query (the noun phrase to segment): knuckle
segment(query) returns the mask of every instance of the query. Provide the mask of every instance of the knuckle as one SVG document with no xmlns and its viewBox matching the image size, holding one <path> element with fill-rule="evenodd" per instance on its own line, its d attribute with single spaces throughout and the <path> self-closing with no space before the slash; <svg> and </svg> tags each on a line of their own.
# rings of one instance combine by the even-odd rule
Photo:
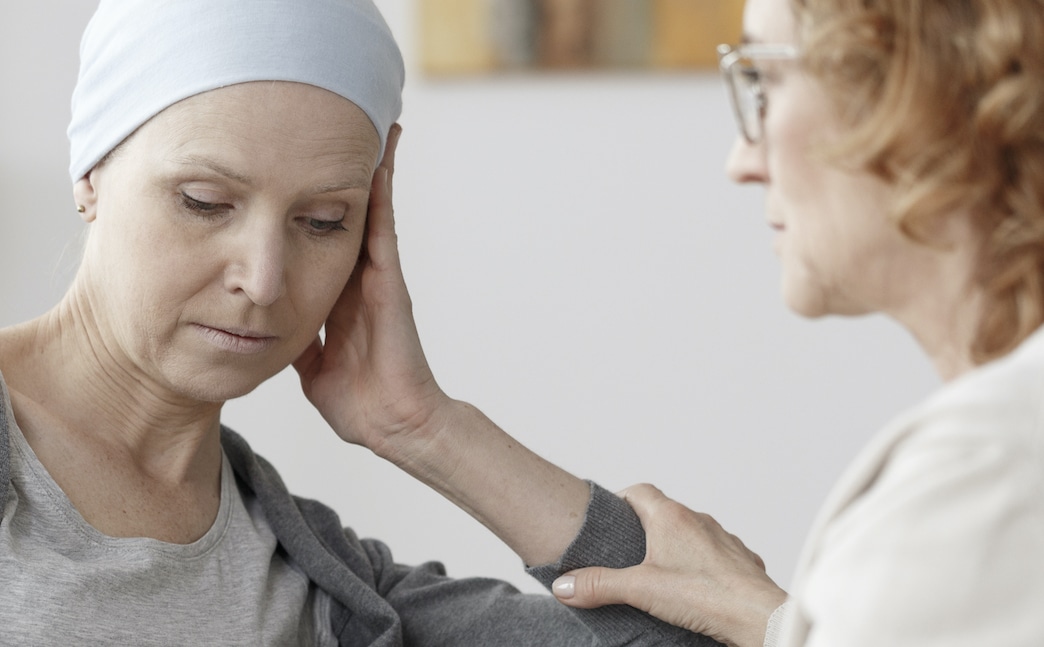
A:
<svg viewBox="0 0 1044 647">
<path fill-rule="evenodd" d="M 614 601 L 612 582 L 605 568 L 590 568 L 577 575 L 575 586 L 575 597 L 584 603 L 593 605 L 610 603 Z"/>
</svg>

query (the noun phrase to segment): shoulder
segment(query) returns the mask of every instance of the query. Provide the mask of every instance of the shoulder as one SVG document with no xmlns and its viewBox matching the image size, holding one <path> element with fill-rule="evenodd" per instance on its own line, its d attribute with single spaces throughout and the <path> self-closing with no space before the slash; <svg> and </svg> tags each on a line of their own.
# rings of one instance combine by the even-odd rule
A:
<svg viewBox="0 0 1044 647">
<path fill-rule="evenodd" d="M 817 532 L 814 561 L 805 575 L 801 606 L 823 633 L 844 644 L 861 645 L 852 632 L 867 631 L 885 644 L 908 645 L 910 636 L 939 636 L 942 644 L 1038 644 L 1044 633 L 1044 620 L 1029 622 L 1044 604 L 1044 396 L 1044 337 L 1038 335 L 1009 356 L 981 368 L 948 385 L 887 433 L 893 434 L 875 461 L 867 461 L 863 487 Z"/>
<path fill-rule="evenodd" d="M 952 512 L 960 520 L 976 499 L 989 510 L 998 511 L 1002 501 L 1009 505 L 1025 503 L 1044 516 L 1044 334 L 1037 334 L 1012 354 L 980 368 L 943 387 L 918 408 L 904 416 L 882 431 L 843 477 L 849 487 L 838 516 L 861 518 L 861 513 L 878 505 L 894 514 L 908 513 L 912 524 Z"/>
<path fill-rule="evenodd" d="M 922 451 L 942 450 L 960 447 L 1011 453 L 1010 458 L 1023 462 L 1036 462 L 1039 468 L 1044 468 L 1044 354 L 1044 331 L 1039 331 L 1011 354 L 968 373 L 939 391 L 911 419 L 905 439 L 897 446 L 894 459 Z"/>
<path fill-rule="evenodd" d="M 867 497 L 896 495 L 915 503 L 921 495 L 927 509 L 925 515 L 943 514 L 949 509 L 946 500 L 961 501 L 960 506 L 952 511 L 957 516 L 974 504 L 982 505 L 984 515 L 1020 501 L 1044 518 L 1044 341 L 1044 334 L 1039 332 L 1011 354 L 969 373 L 942 389 L 909 418 L 896 443 L 887 454 L 876 479 L 867 492 Z"/>
</svg>

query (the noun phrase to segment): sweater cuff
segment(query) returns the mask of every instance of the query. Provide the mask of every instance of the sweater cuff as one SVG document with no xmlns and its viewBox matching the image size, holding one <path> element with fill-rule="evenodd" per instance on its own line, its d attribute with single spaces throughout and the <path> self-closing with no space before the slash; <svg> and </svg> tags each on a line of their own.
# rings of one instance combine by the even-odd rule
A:
<svg viewBox="0 0 1044 647">
<path fill-rule="evenodd" d="M 591 496 L 584 522 L 578 534 L 556 563 L 527 568 L 527 572 L 549 589 L 553 581 L 562 574 L 575 569 L 591 566 L 623 568 L 641 563 L 645 556 L 645 533 L 637 516 L 625 501 L 590 481 Z M 580 619 L 599 635 L 621 636 L 629 634 L 633 636 L 650 630 L 657 631 L 656 622 L 645 613 L 626 605 L 612 605 L 590 610 L 574 609 Z"/>
<path fill-rule="evenodd" d="M 637 515 L 625 501 L 596 484 L 589 481 L 591 493 L 584 521 L 577 535 L 556 563 L 532 567 L 526 570 L 547 587 L 561 574 L 579 568 L 591 566 L 602 566 L 614 568 L 624 568 L 641 563 L 645 556 L 645 534 Z"/>
<path fill-rule="evenodd" d="M 789 615 L 789 601 L 782 604 L 773 612 L 768 621 L 763 647 L 776 647 L 779 643 L 782 633 L 783 627 Z"/>
</svg>

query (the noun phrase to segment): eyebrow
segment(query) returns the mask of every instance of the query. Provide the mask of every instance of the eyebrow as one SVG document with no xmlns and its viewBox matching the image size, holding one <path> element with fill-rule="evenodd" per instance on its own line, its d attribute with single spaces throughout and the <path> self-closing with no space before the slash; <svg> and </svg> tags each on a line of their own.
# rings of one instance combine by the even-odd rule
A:
<svg viewBox="0 0 1044 647">
<path fill-rule="evenodd" d="M 255 183 L 248 177 L 236 172 L 229 168 L 210 158 L 192 155 L 175 158 L 174 162 L 180 165 L 193 166 L 200 166 L 239 183 L 251 186 Z"/>
<path fill-rule="evenodd" d="M 329 184 L 318 185 L 312 189 L 312 193 L 319 194 L 331 193 L 348 190 L 363 189 L 370 190 L 370 182 L 361 182 L 354 180 L 346 180 L 346 181 Z"/>
<path fill-rule="evenodd" d="M 217 174 L 247 186 L 254 186 L 255 182 L 249 177 L 237 172 L 210 158 L 192 155 L 175 158 L 175 163 L 188 166 L 199 166 L 207 169 Z M 311 194 L 322 194 L 361 189 L 369 190 L 371 182 L 352 179 L 343 181 L 319 185 L 312 188 Z"/>
</svg>

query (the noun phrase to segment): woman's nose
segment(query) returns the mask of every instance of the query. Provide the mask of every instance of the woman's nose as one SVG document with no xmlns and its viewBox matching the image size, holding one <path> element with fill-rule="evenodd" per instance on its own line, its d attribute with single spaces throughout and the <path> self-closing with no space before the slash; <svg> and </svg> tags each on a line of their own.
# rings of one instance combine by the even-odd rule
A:
<svg viewBox="0 0 1044 647">
<path fill-rule="evenodd" d="M 743 135 L 737 135 L 726 162 L 726 174 L 730 180 L 738 184 L 755 183 L 763 183 L 767 181 L 767 174 L 765 166 L 763 143 L 751 144 Z"/>
<path fill-rule="evenodd" d="M 285 293 L 286 285 L 287 255 L 288 244 L 285 228 L 267 225 L 263 228 L 246 228 L 241 232 L 234 258 L 228 269 L 229 288 L 234 291 L 241 291 L 255 304 L 261 306 L 271 306 Z"/>
</svg>

